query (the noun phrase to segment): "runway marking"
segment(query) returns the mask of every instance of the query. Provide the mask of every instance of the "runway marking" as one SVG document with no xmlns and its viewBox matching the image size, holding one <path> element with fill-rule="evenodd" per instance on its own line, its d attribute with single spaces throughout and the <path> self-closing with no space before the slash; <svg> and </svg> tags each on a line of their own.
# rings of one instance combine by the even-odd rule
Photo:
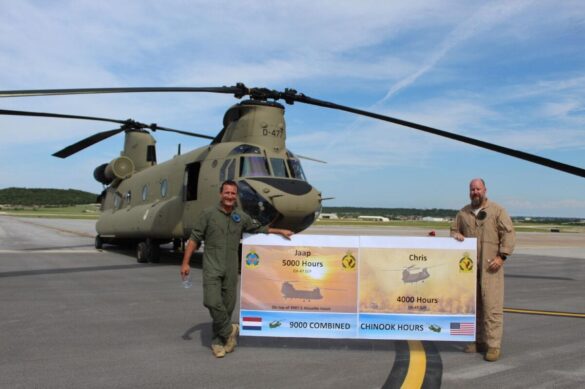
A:
<svg viewBox="0 0 585 389">
<path fill-rule="evenodd" d="M 104 271 L 110 271 L 124 269 L 146 268 L 155 269 L 156 267 L 143 264 L 128 264 L 124 265 L 115 265 L 93 266 L 82 267 L 66 268 L 62 268 L 42 269 L 18 271 L 0 272 L 0 278 L 8 278 L 28 276 L 47 275 L 65 274 L 85 272 Z"/>
<path fill-rule="evenodd" d="M 408 340 L 408 345 L 410 352 L 410 360 L 406 376 L 402 384 L 401 388 L 421 388 L 425 377 L 426 367 L 426 354 L 423 345 L 420 341 L 412 341 Z"/>
<path fill-rule="evenodd" d="M 391 372 L 382 388 L 387 389 L 406 388 L 404 389 L 417 388 L 438 388 L 441 386 L 442 374 L 442 363 L 440 355 L 433 342 L 409 341 L 396 341 L 396 354 L 394 363 Z"/>
<path fill-rule="evenodd" d="M 562 317 L 581 318 L 585 318 L 585 313 L 569 312 L 550 311 L 536 310 L 521 309 L 511 308 L 504 308 L 504 312 L 509 313 L 530 314 L 534 315 L 553 316 Z"/>
<path fill-rule="evenodd" d="M 441 386 L 443 370 L 440 355 L 432 342 L 410 341 L 396 341 L 396 355 L 394 364 L 390 374 L 382 388 L 386 389 L 405 388 L 437 388 Z M 552 311 L 522 309 L 512 308 L 504 308 L 504 312 L 509 313 L 529 314 L 558 317 L 585 318 L 585 313 Z M 487 370 L 483 367 L 474 373 L 470 371 L 466 374 L 476 374 L 485 375 Z M 505 366 L 504 370 L 509 368 Z"/>
<path fill-rule="evenodd" d="M 83 232 L 71 230 L 66 229 L 52 226 L 49 226 L 41 223 L 37 223 L 26 220 L 27 221 L 21 219 L 17 220 L 22 223 L 34 225 L 39 227 L 43 227 L 49 229 L 55 230 L 60 232 L 67 233 L 75 235 L 82 237 L 87 237 L 92 238 L 96 235 Z"/>
</svg>

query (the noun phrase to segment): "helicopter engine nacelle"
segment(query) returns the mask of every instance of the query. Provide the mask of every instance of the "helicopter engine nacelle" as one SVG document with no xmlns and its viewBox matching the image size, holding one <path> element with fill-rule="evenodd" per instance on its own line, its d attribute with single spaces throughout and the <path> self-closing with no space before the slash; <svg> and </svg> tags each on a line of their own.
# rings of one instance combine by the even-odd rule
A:
<svg viewBox="0 0 585 389">
<path fill-rule="evenodd" d="M 103 164 L 97 167 L 94 171 L 94 178 L 99 182 L 106 185 L 111 183 L 115 179 L 125 179 L 130 177 L 133 173 L 135 169 L 134 164 L 130 158 L 122 156 L 113 160 L 108 164 Z"/>
<path fill-rule="evenodd" d="M 105 170 L 108 165 L 109 164 L 105 163 L 101 165 L 100 165 L 94 169 L 93 175 L 95 180 L 105 185 L 106 185 L 112 182 L 111 181 L 110 179 L 109 182 L 105 175 Z"/>
</svg>

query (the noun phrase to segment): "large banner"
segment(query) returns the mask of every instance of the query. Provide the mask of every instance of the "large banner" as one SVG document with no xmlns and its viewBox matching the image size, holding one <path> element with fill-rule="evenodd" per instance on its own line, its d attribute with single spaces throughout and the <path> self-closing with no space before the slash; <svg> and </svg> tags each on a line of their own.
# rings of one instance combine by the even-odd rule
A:
<svg viewBox="0 0 585 389">
<path fill-rule="evenodd" d="M 246 235 L 243 241 L 240 304 L 240 334 L 246 336 L 430 340 L 475 341 L 476 271 L 476 239 L 470 237 L 461 243 L 452 238 L 295 235 L 289 241 L 277 235 Z"/>
</svg>

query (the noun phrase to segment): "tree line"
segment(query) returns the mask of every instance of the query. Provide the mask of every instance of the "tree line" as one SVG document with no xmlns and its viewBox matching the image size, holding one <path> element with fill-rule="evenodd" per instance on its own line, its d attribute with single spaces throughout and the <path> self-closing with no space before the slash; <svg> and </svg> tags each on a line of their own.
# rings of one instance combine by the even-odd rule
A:
<svg viewBox="0 0 585 389">
<path fill-rule="evenodd" d="M 438 209 L 434 208 L 430 209 L 400 208 L 372 208 L 350 207 L 323 207 L 322 212 L 325 213 L 335 213 L 340 216 L 355 217 L 362 215 L 367 216 L 383 216 L 393 219 L 405 216 L 412 216 L 446 218 L 454 218 L 458 212 L 457 210 L 443 209 Z"/>
<path fill-rule="evenodd" d="M 0 189 L 0 204 L 5 205 L 32 206 L 64 206 L 86 204 L 96 203 L 97 195 L 95 194 L 79 190 L 69 189 L 56 189 L 34 188 L 18 188 L 12 187 L 10 188 Z"/>
</svg>

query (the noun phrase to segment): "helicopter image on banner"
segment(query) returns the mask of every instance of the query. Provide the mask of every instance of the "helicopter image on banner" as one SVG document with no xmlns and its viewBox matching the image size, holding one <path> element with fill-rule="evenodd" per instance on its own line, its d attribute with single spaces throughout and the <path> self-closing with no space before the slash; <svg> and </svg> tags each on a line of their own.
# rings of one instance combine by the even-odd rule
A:
<svg viewBox="0 0 585 389">
<path fill-rule="evenodd" d="M 402 279 L 403 283 L 411 283 L 424 282 L 424 280 L 430 277 L 430 275 L 426 267 L 419 271 L 415 271 L 419 269 L 415 265 L 411 265 L 402 271 Z"/>
<path fill-rule="evenodd" d="M 94 178 L 106 187 L 98 198 L 101 205 L 101 215 L 96 225 L 95 247 L 101 249 L 104 244 L 136 244 L 137 262 L 158 262 L 160 244 L 173 242 L 176 247 L 189 236 L 196 217 L 204 208 L 217 204 L 220 184 L 225 180 L 233 180 L 238 184 L 239 202 L 244 211 L 262 223 L 299 232 L 310 226 L 317 218 L 324 199 L 319 191 L 306 180 L 299 158 L 306 158 L 295 154 L 286 147 L 286 126 L 283 106 L 278 100 L 291 104 L 298 102 L 352 113 L 404 126 L 480 147 L 585 178 L 584 169 L 490 143 L 399 119 L 308 97 L 290 88 L 283 92 L 261 88 L 249 88 L 239 83 L 229 87 L 166 87 L 65 89 L 0 91 L 0 97 L 54 96 L 82 94 L 175 92 L 190 93 L 200 92 L 232 94 L 239 99 L 245 96 L 251 97 L 230 107 L 225 114 L 221 131 L 215 136 L 187 132 L 131 120 L 120 120 L 97 117 L 0 109 L 0 115 L 27 116 L 109 122 L 120 124 L 119 128 L 94 134 L 53 154 L 64 159 L 109 137 L 125 133 L 124 147 L 119 156 L 95 169 Z M 158 164 L 153 131 L 167 131 L 211 140 L 209 145 L 176 156 L 170 160 Z"/>
<path fill-rule="evenodd" d="M 319 300 L 324 298 L 319 287 L 316 287 L 311 290 L 296 289 L 292 283 L 287 281 L 282 284 L 281 290 L 282 296 L 286 299 L 301 299 L 304 301 Z"/>
</svg>

